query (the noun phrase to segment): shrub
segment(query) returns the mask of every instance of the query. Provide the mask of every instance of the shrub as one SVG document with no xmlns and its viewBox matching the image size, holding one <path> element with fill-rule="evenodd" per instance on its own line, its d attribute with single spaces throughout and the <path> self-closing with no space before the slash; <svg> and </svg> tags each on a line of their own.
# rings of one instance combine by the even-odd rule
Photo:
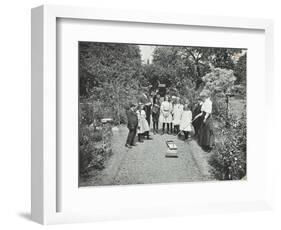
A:
<svg viewBox="0 0 281 230">
<path fill-rule="evenodd" d="M 83 125 L 89 125 L 93 123 L 94 122 L 93 111 L 93 105 L 92 107 L 90 103 L 80 103 L 80 124 Z"/>
<path fill-rule="evenodd" d="M 220 143 L 215 146 L 213 155 L 210 157 L 209 162 L 212 167 L 212 173 L 216 179 L 223 180 L 237 180 L 243 178 L 246 174 L 246 119 L 244 113 L 241 118 L 238 120 L 234 118 L 230 117 L 230 127 L 227 128 L 225 127 L 221 129 L 220 134 L 223 138 Z"/>
<path fill-rule="evenodd" d="M 202 79 L 205 84 L 204 88 L 211 91 L 213 95 L 217 95 L 215 96 L 221 95 L 222 97 L 226 95 L 224 94 L 231 93 L 233 90 L 236 79 L 232 70 L 217 68 L 213 68 L 211 72 L 206 74 Z"/>
<path fill-rule="evenodd" d="M 178 82 L 178 84 L 176 88 L 176 95 L 181 97 L 183 99 L 188 101 L 191 110 L 193 109 L 195 104 L 197 103 L 199 98 L 199 94 L 197 90 L 196 92 L 196 84 L 191 81 L 190 79 L 186 78 L 185 78 L 180 82 Z"/>
<path fill-rule="evenodd" d="M 87 144 L 90 142 L 98 142 L 102 141 L 102 130 L 100 129 L 96 129 L 92 127 L 86 126 L 81 126 L 80 129 L 80 145 Z"/>
<path fill-rule="evenodd" d="M 104 162 L 106 158 L 106 154 L 104 149 L 91 146 L 91 145 L 80 146 L 80 173 L 83 174 L 87 173 L 90 171 L 88 170 L 96 169 L 100 170 L 104 168 Z"/>
<path fill-rule="evenodd" d="M 213 99 L 212 109 L 212 113 L 215 117 L 217 120 L 222 122 L 227 120 L 226 116 L 227 114 L 227 109 L 226 98 L 223 98 L 214 96 L 212 99 Z"/>
<path fill-rule="evenodd" d="M 111 139 L 112 135 L 110 126 L 105 129 L 96 129 L 85 125 L 80 127 L 79 150 L 79 165 L 80 175 L 83 176 L 88 175 L 89 172 L 93 170 L 103 170 L 105 162 L 112 153 L 111 146 Z"/>
</svg>

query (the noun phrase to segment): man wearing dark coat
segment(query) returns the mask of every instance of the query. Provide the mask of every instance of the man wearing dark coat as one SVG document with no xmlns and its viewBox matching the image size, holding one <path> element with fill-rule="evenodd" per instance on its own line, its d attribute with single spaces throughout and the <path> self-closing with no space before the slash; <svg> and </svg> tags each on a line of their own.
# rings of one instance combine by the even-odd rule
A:
<svg viewBox="0 0 281 230">
<path fill-rule="evenodd" d="M 134 141 L 136 135 L 138 124 L 138 119 L 137 115 L 135 111 L 135 105 L 132 103 L 131 103 L 128 110 L 126 112 L 128 122 L 127 126 L 129 130 L 128 136 L 127 139 L 125 146 L 128 148 L 132 148 L 132 146 L 135 146 Z"/>
</svg>

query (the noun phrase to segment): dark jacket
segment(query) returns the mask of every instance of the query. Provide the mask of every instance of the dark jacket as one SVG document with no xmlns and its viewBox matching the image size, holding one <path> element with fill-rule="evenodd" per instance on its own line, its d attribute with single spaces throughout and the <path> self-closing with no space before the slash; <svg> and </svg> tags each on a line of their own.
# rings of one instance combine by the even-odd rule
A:
<svg viewBox="0 0 281 230">
<path fill-rule="evenodd" d="M 197 103 L 192 113 L 193 117 L 192 119 L 194 119 L 197 115 L 201 113 L 201 109 L 202 105 L 198 104 Z"/>
<path fill-rule="evenodd" d="M 127 125 L 129 129 L 136 129 L 138 125 L 138 118 L 136 112 L 135 112 L 130 109 L 126 111 L 126 112 L 128 123 Z"/>
</svg>

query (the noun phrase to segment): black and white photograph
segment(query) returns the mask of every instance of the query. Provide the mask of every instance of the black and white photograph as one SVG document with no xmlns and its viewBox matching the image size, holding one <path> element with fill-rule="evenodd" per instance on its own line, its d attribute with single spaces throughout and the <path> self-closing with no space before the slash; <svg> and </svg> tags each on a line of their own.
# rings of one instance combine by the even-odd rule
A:
<svg viewBox="0 0 281 230">
<path fill-rule="evenodd" d="M 180 183 L 214 181 L 247 180 L 247 124 L 246 120 L 247 90 L 247 48 L 227 47 L 212 47 L 184 46 L 153 44 L 149 45 L 118 43 L 108 43 L 88 41 L 80 41 L 78 45 L 79 115 L 79 187 L 147 184 L 164 183 Z"/>
</svg>

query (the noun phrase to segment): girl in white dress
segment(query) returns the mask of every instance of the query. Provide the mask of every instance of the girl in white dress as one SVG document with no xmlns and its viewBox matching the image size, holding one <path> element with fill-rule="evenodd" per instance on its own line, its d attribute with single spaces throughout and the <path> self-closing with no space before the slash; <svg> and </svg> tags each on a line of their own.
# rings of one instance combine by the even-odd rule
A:
<svg viewBox="0 0 281 230">
<path fill-rule="evenodd" d="M 143 142 L 143 140 L 142 140 L 145 134 L 146 135 L 148 140 L 149 138 L 149 125 L 146 119 L 146 114 L 144 110 L 143 111 L 144 106 L 141 104 L 140 104 L 138 109 L 136 113 L 137 113 L 138 119 L 138 132 L 137 130 L 138 136 L 138 140 L 139 142 Z"/>
<path fill-rule="evenodd" d="M 188 104 L 185 104 L 183 110 L 180 122 L 180 130 L 183 131 L 185 138 L 186 141 L 189 137 L 189 135 L 192 130 L 192 113 L 190 109 L 189 108 Z"/>
<path fill-rule="evenodd" d="M 160 112 L 159 122 L 162 123 L 162 134 L 164 134 L 165 130 L 165 124 L 167 124 L 167 133 L 169 133 L 169 126 L 172 121 L 172 105 L 168 100 L 168 96 L 165 96 L 164 101 L 161 103 Z"/>
<path fill-rule="evenodd" d="M 183 111 L 183 106 L 180 102 L 180 98 L 178 96 L 176 99 L 176 102 L 173 107 L 173 120 L 174 130 L 174 134 L 178 134 L 179 132 L 179 127 L 181 118 Z"/>
</svg>

